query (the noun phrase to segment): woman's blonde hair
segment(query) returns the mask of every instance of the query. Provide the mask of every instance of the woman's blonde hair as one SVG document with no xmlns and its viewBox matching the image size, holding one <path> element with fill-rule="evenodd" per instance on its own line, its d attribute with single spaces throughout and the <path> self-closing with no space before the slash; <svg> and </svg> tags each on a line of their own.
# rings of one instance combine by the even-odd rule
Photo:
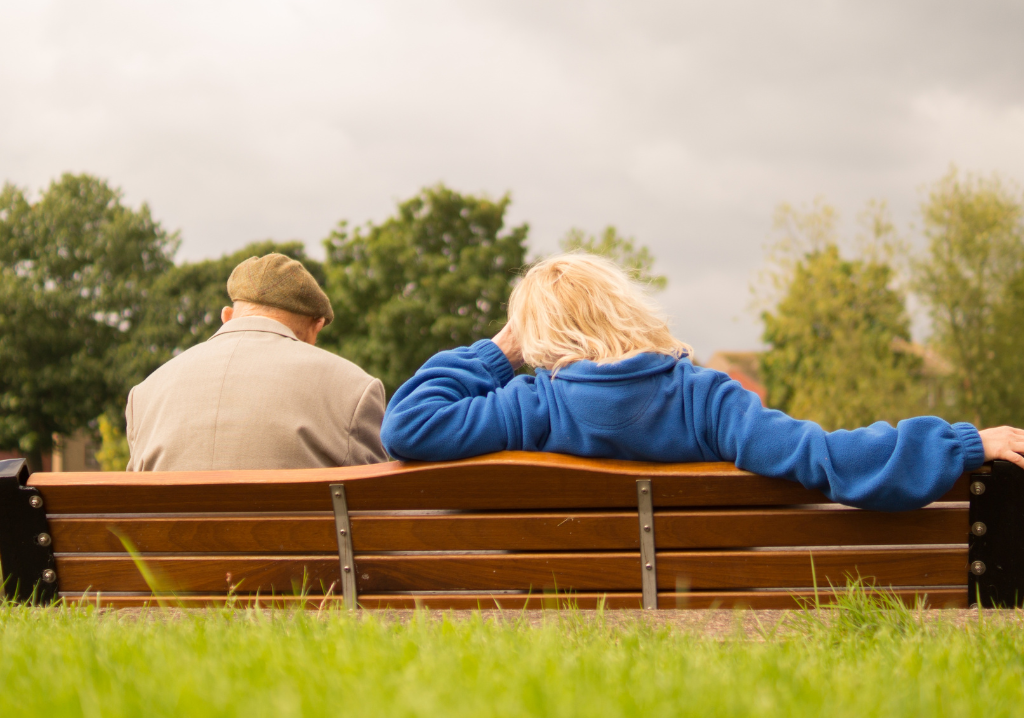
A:
<svg viewBox="0 0 1024 718">
<path fill-rule="evenodd" d="M 521 346 L 525 363 L 555 372 L 576 361 L 589 360 L 600 364 L 620 361 L 645 352 L 665 354 L 678 358 L 692 351 L 690 347 L 672 336 L 665 320 L 640 286 L 613 262 L 602 257 L 580 252 L 573 252 L 548 258 L 532 266 L 511 293 L 507 312 L 513 331 Z"/>
</svg>

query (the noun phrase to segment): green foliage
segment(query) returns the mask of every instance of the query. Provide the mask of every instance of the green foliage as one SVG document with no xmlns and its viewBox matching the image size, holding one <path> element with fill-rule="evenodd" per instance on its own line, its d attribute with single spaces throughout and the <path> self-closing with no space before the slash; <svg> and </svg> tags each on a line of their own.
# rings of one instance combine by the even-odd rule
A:
<svg viewBox="0 0 1024 718">
<path fill-rule="evenodd" d="M 76 610 L 0 608 L 0 711 L 5 715 L 203 717 L 302 716 L 444 716 L 450 718 L 489 716 L 635 716 L 649 718 L 760 716 L 827 716 L 838 718 L 873 716 L 1010 716 L 1019 713 L 1024 694 L 1024 626 L 1013 616 L 987 617 L 958 628 L 950 618 L 891 612 L 858 600 L 816 614 L 817 621 L 795 621 L 761 640 L 743 635 L 707 636 L 625 616 L 599 618 L 571 612 L 549 613 L 542 625 L 532 626 L 513 613 L 491 620 L 479 614 L 455 616 L 420 614 L 406 621 L 376 613 L 213 611 L 186 613 L 155 611 L 141 616 Z"/>
<path fill-rule="evenodd" d="M 227 280 L 235 267 L 247 258 L 277 252 L 301 261 L 322 286 L 325 280 L 322 263 L 307 258 L 302 241 L 280 243 L 268 240 L 250 244 L 239 250 L 216 259 L 188 262 L 171 267 L 158 278 L 150 290 L 149 297 L 132 334 L 132 340 L 119 354 L 119 366 L 123 379 L 121 408 L 131 387 L 145 379 L 155 369 L 178 354 L 210 338 L 221 326 L 220 314 L 222 308 L 231 304 L 226 287 Z"/>
<path fill-rule="evenodd" d="M 115 358 L 146 305 L 148 291 L 155 279 L 168 270 L 178 241 L 153 220 L 145 203 L 137 211 L 122 205 L 120 191 L 92 176 L 67 174 L 52 184 L 34 204 L 21 189 L 7 184 L 0 193 L 0 447 L 22 450 L 37 471 L 41 466 L 41 454 L 51 450 L 53 433 L 71 435 L 116 402 L 120 386 Z"/>
<path fill-rule="evenodd" d="M 931 342 L 956 367 L 953 379 L 957 402 L 952 418 L 970 421 L 980 427 L 1002 424 L 1024 425 L 1024 333 L 1019 329 L 1024 312 L 1024 204 L 1018 192 L 1012 191 L 997 178 L 961 177 L 955 169 L 934 185 L 922 209 L 928 251 L 915 265 L 915 287 L 929 306 L 934 332 Z"/>
<path fill-rule="evenodd" d="M 565 251 L 579 250 L 608 257 L 630 272 L 636 280 L 657 291 L 665 290 L 668 281 L 666 276 L 653 274 L 655 259 L 646 246 L 637 247 L 634 238 L 620 235 L 614 226 L 607 226 L 599 236 L 588 236 L 582 229 L 572 228 L 561 241 L 560 246 Z"/>
<path fill-rule="evenodd" d="M 458 193 L 439 184 L 398 205 L 397 214 L 383 222 L 350 231 L 343 221 L 325 242 L 327 283 L 336 319 L 321 335 L 321 344 L 358 364 L 367 372 L 382 379 L 390 395 L 434 353 L 494 335 L 504 320 L 504 308 L 515 271 L 524 263 L 527 224 L 503 232 L 508 195 L 497 201 Z"/>
<path fill-rule="evenodd" d="M 776 225 L 783 232 L 782 259 L 772 278 L 779 296 L 775 306 L 762 314 L 765 329 L 763 339 L 771 348 L 762 355 L 762 371 L 770 405 L 799 418 L 814 420 L 828 430 L 860 427 L 878 420 L 896 421 L 919 412 L 924 394 L 920 358 L 902 349 L 909 345 L 910 335 L 904 294 L 894 286 L 894 273 L 889 264 L 879 258 L 848 260 L 841 256 L 836 236 L 836 213 L 830 206 L 820 204 L 805 214 L 784 205 L 778 211 Z M 875 217 L 870 226 L 877 232 L 892 225 Z M 885 242 L 885 236 L 876 236 L 877 244 Z"/>
<path fill-rule="evenodd" d="M 102 471 L 124 471 L 130 459 L 130 450 L 126 435 L 112 419 L 105 413 L 98 418 L 98 430 L 101 441 L 100 449 L 96 451 L 95 458 Z"/>
</svg>

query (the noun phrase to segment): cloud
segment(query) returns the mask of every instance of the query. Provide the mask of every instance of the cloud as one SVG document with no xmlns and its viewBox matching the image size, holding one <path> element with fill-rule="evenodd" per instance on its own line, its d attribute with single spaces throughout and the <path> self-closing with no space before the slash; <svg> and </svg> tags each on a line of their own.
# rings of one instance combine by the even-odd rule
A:
<svg viewBox="0 0 1024 718">
<path fill-rule="evenodd" d="M 746 306 L 746 286 L 759 264 L 774 205 L 826 196 L 851 220 L 870 197 L 887 198 L 901 223 L 912 219 L 923 185 L 938 178 L 949 165 L 1021 179 L 1024 44 L 1018 42 L 1024 7 L 1010 1 L 951 5 L 869 2 L 573 3 L 381 0 L 377 2 L 268 2 L 116 1 L 19 3 L 0 0 L 0 162 L 4 179 L 37 189 L 64 171 L 92 171 L 123 187 L 130 202 L 148 201 L 167 227 L 182 231 L 185 259 L 216 255 L 258 238 L 304 238 L 314 251 L 337 220 L 381 219 L 422 186 L 443 181 L 463 191 L 513 195 L 510 222 L 530 221 L 534 248 L 549 252 L 570 226 L 597 230 L 610 223 L 651 246 L 671 284 L 662 299 L 700 352 L 757 346 L 759 331 Z"/>
</svg>

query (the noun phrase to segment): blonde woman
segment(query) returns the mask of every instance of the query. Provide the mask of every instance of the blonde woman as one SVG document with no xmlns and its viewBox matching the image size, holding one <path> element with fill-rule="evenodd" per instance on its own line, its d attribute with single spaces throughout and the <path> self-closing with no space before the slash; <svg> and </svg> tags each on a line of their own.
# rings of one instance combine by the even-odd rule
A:
<svg viewBox="0 0 1024 718">
<path fill-rule="evenodd" d="M 841 503 L 879 510 L 909 510 L 928 504 L 947 492 L 958 476 L 990 459 L 1006 459 L 1024 467 L 1024 432 L 1005 426 L 980 432 L 969 423 L 950 424 L 938 417 L 916 417 L 892 426 L 884 422 L 851 431 L 826 432 L 815 423 L 793 419 L 779 411 L 763 408 L 758 397 L 724 374 L 692 365 L 689 347 L 675 338 L 644 294 L 617 265 L 596 256 L 575 253 L 552 257 L 533 266 L 514 289 L 509 302 L 509 322 L 494 338 L 435 355 L 397 392 L 387 408 L 382 430 L 382 442 L 393 457 L 410 460 L 450 460 L 504 450 L 546 451 L 593 457 L 666 462 L 728 461 L 757 474 L 799 481 Z M 536 368 L 536 377 L 513 375 L 524 362 Z"/>
</svg>

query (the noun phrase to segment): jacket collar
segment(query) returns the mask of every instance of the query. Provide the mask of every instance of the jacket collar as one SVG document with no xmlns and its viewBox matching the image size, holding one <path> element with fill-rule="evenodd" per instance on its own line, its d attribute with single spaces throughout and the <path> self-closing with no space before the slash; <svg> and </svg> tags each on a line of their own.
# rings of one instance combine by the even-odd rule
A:
<svg viewBox="0 0 1024 718">
<path fill-rule="evenodd" d="M 276 334 L 295 341 L 299 341 L 293 331 L 283 324 L 270 318 L 258 316 L 248 316 L 230 320 L 224 324 L 211 338 L 230 333 L 250 331 L 255 331 Z"/>
<path fill-rule="evenodd" d="M 622 361 L 608 364 L 600 364 L 587 360 L 576 361 L 558 371 L 554 378 L 572 381 L 595 382 L 607 382 L 639 379 L 670 371 L 674 368 L 679 361 L 689 361 L 687 355 L 678 360 L 671 356 L 654 353 L 644 353 Z M 550 375 L 550 371 L 538 368 L 535 373 Z"/>
</svg>

